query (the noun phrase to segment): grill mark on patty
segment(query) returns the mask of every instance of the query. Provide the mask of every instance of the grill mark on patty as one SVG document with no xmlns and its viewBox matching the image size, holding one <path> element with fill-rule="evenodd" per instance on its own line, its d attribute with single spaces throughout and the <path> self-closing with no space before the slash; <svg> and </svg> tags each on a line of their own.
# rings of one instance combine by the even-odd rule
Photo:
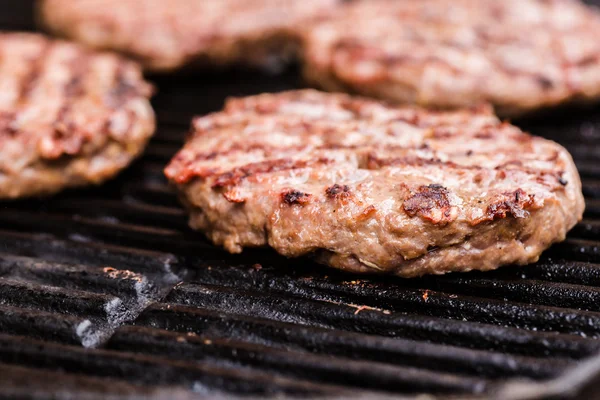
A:
<svg viewBox="0 0 600 400">
<path fill-rule="evenodd" d="M 21 89 L 18 98 L 18 104 L 23 104 L 29 101 L 30 96 L 40 82 L 40 77 L 44 68 L 46 67 L 46 60 L 51 52 L 55 48 L 55 43 L 51 41 L 45 41 L 40 49 L 36 58 L 31 61 L 31 69 L 28 74 L 25 75 L 23 80 L 20 85 Z"/>
<path fill-rule="evenodd" d="M 128 66 L 130 64 L 126 61 L 119 59 L 117 62 L 117 66 L 115 74 L 113 87 L 107 97 L 107 103 L 111 109 L 116 110 L 123 106 L 128 100 L 141 94 L 139 89 L 136 85 L 132 85 L 125 77 L 125 70 Z"/>
<path fill-rule="evenodd" d="M 308 147 L 305 145 L 280 147 L 254 143 L 232 143 L 229 147 L 222 150 L 217 150 L 209 152 L 195 154 L 192 159 L 186 160 L 185 163 L 190 164 L 206 161 L 211 161 L 219 158 L 229 156 L 235 153 L 261 151 L 266 155 L 268 155 L 277 151 L 283 152 L 290 151 L 300 151 Z"/>
<path fill-rule="evenodd" d="M 65 102 L 67 103 L 84 96 L 86 88 L 84 84 L 83 79 L 88 70 L 90 57 L 88 54 L 79 54 L 71 63 L 71 67 L 74 72 L 71 78 L 64 87 L 63 92 L 65 96 Z"/>
<path fill-rule="evenodd" d="M 18 128 L 14 127 L 13 123 L 18 120 L 20 110 L 28 102 L 31 94 L 39 83 L 39 78 L 44 67 L 46 58 L 53 48 L 54 44 L 48 41 L 44 41 L 39 50 L 37 56 L 29 63 L 31 67 L 29 71 L 23 76 L 18 84 L 19 92 L 17 97 L 15 111 L 7 112 L 2 112 L 0 116 L 0 139 L 5 139 L 17 136 L 18 132 Z"/>
<path fill-rule="evenodd" d="M 186 183 L 195 177 L 206 178 L 216 175 L 214 186 L 219 187 L 239 184 L 242 180 L 254 174 L 277 172 L 287 169 L 303 168 L 312 162 L 302 160 L 292 161 L 286 158 L 287 161 L 277 160 L 263 161 L 238 167 L 231 171 L 219 172 L 217 167 L 200 167 L 198 164 L 204 161 L 213 161 L 223 156 L 228 156 L 237 152 L 241 153 L 258 150 L 263 150 L 265 159 L 269 157 L 274 153 L 298 153 L 310 147 L 305 145 L 281 147 L 257 144 L 245 145 L 241 143 L 236 143 L 228 149 L 197 154 L 190 158 L 185 159 L 182 152 L 174 157 L 173 164 L 166 169 L 167 176 L 171 177 L 179 183 Z M 399 157 L 378 157 L 374 151 L 383 152 L 424 150 L 422 145 L 411 146 L 391 145 L 378 146 L 374 148 L 363 145 L 352 145 L 326 144 L 321 146 L 315 146 L 314 151 L 339 150 L 357 151 L 359 164 L 357 168 L 375 170 L 390 166 L 409 166 L 414 167 L 437 166 L 456 170 L 473 171 L 487 171 L 491 168 L 485 168 L 478 165 L 463 165 L 433 157 L 427 158 L 414 155 Z M 564 171 L 538 170 L 521 166 L 522 162 L 518 160 L 506 162 L 495 167 L 498 172 L 500 178 L 504 178 L 513 171 L 535 176 L 538 183 L 550 186 L 552 180 L 558 181 Z M 471 156 L 478 153 L 471 151 Z M 179 169 L 178 173 L 171 172 Z M 546 177 L 553 178 L 548 181 Z"/>
<path fill-rule="evenodd" d="M 333 47 L 333 52 L 341 52 L 348 55 L 348 58 L 355 62 L 365 61 L 370 62 L 374 61 L 383 64 L 384 67 L 377 76 L 376 80 L 388 75 L 390 70 L 397 66 L 404 64 L 422 64 L 435 63 L 444 67 L 457 74 L 462 72 L 460 69 L 444 61 L 444 59 L 434 55 L 429 55 L 422 57 L 417 57 L 407 54 L 391 54 L 376 48 L 367 43 L 362 43 L 357 41 L 351 42 L 338 41 Z M 333 60 L 333 73 L 337 75 L 335 69 L 337 69 L 334 55 Z"/>
<path fill-rule="evenodd" d="M 408 166 L 415 167 L 436 166 L 461 171 L 472 171 L 477 173 L 473 178 L 475 182 L 480 182 L 483 178 L 482 174 L 491 169 L 475 165 L 464 165 L 449 161 L 444 161 L 434 158 L 424 158 L 415 156 L 384 158 L 379 158 L 371 153 L 366 156 L 367 158 L 362 167 L 371 170 L 375 170 L 390 166 Z M 538 170 L 520 165 L 509 164 L 505 163 L 494 168 L 497 172 L 497 178 L 504 179 L 511 173 L 523 173 L 531 176 L 538 183 L 553 189 L 561 188 L 554 183 L 559 182 L 564 171 L 548 170 Z M 506 168 L 511 165 L 515 166 L 512 168 Z"/>
<path fill-rule="evenodd" d="M 404 200 L 403 207 L 404 211 L 411 217 L 418 216 L 435 224 L 445 225 L 456 219 L 457 215 L 456 208 L 451 205 L 449 197 L 450 193 L 448 189 L 438 184 L 432 184 L 424 186 L 420 186 L 415 193 L 411 194 L 411 196 Z"/>
<path fill-rule="evenodd" d="M 17 130 L 13 125 L 16 116 L 15 112 L 10 112 L 0 111 L 0 139 L 8 137 L 12 137 L 16 134 Z"/>
<path fill-rule="evenodd" d="M 435 158 L 426 158 L 415 156 L 396 157 L 380 158 L 372 153 L 368 153 L 361 167 L 366 169 L 373 170 L 381 169 L 381 168 L 389 166 L 414 166 L 416 167 L 429 166 L 427 165 L 445 167 L 454 169 L 475 170 L 483 170 L 483 167 L 476 165 L 461 165 L 451 161 L 445 161 Z"/>
<path fill-rule="evenodd" d="M 537 75 L 536 80 L 539 86 L 544 90 L 550 90 L 554 88 L 555 87 L 555 83 L 550 79 L 541 75 Z"/>
<path fill-rule="evenodd" d="M 393 145 L 389 144 L 383 145 L 346 145 L 335 143 L 328 143 L 317 146 L 313 146 L 306 144 L 286 146 L 273 146 L 265 144 L 249 143 L 234 143 L 225 149 L 198 153 L 186 160 L 180 159 L 177 160 L 185 166 L 207 161 L 211 161 L 237 153 L 244 153 L 256 151 L 263 151 L 263 156 L 268 157 L 277 153 L 286 153 L 291 152 L 298 153 L 308 149 L 312 149 L 316 151 L 339 150 L 363 150 L 371 148 L 380 152 L 405 150 L 406 151 L 427 149 L 423 145 L 411 146 Z"/>
<path fill-rule="evenodd" d="M 170 164 L 165 170 L 166 175 L 180 183 L 186 183 L 195 177 L 202 178 L 207 178 L 218 173 L 218 167 L 201 167 L 202 163 L 208 161 L 213 162 L 221 157 L 229 156 L 235 153 L 243 153 L 262 150 L 265 157 L 275 156 L 290 153 L 298 153 L 310 148 L 310 145 L 299 145 L 279 147 L 262 144 L 233 143 L 229 148 L 207 152 L 202 152 L 192 155 L 185 152 L 180 152 L 174 156 Z M 327 143 L 323 145 L 313 147 L 314 150 L 323 152 L 336 150 L 345 151 L 359 151 L 359 168 L 376 169 L 386 165 L 403 164 L 423 165 L 428 162 L 438 164 L 442 161 L 422 159 L 414 160 L 419 157 L 389 158 L 379 158 L 371 153 L 375 150 L 380 152 L 393 151 L 401 151 L 424 150 L 422 145 L 413 146 L 391 145 L 345 145 L 334 143 Z M 216 179 L 227 180 L 229 175 L 232 179 L 239 174 L 232 171 L 219 172 L 220 176 Z M 380 167 L 376 167 L 377 164 L 368 163 L 381 163 Z M 299 166 L 304 161 L 298 160 Z M 370 164 L 374 168 L 369 168 Z M 220 184 L 216 186 L 226 186 Z"/>
<path fill-rule="evenodd" d="M 68 82 L 63 86 L 63 104 L 58 111 L 53 126 L 54 134 L 50 151 L 43 155 L 48 158 L 57 158 L 64 154 L 73 155 L 78 153 L 81 149 L 84 142 L 84 132 L 78 130 L 75 124 L 70 118 L 72 105 L 78 99 L 84 97 L 86 93 L 86 88 L 83 79 L 88 71 L 90 56 L 85 53 L 80 53 L 69 62 L 72 75 Z"/>
<path fill-rule="evenodd" d="M 374 61 L 379 62 L 385 66 L 386 68 L 382 74 L 386 73 L 391 68 L 409 63 L 416 63 L 420 64 L 435 63 L 442 65 L 455 73 L 460 74 L 462 70 L 450 64 L 443 59 L 434 55 L 425 56 L 420 58 L 414 57 L 408 54 L 390 54 L 367 42 L 360 42 L 358 38 L 343 38 L 337 40 L 332 47 L 332 51 L 337 52 L 344 52 L 350 58 L 358 62 L 362 60 L 369 62 Z M 552 89 L 557 85 L 554 81 L 547 77 L 541 74 L 507 66 L 500 60 L 496 60 L 493 65 L 500 71 L 509 76 L 514 76 L 516 75 L 528 78 L 534 81 L 542 90 L 547 91 Z M 569 63 L 561 57 L 559 67 L 563 72 L 570 67 L 584 67 L 597 61 L 600 57 L 596 56 L 590 56 L 574 63 Z M 444 45 L 452 47 L 458 50 L 466 50 L 453 41 L 445 41 Z M 416 46 L 425 44 L 419 40 L 411 40 Z M 329 71 L 336 75 L 335 68 L 335 61 L 332 61 L 333 69 Z M 479 45 L 474 47 L 481 48 Z"/>
<path fill-rule="evenodd" d="M 243 180 L 253 176 L 305 168 L 329 164 L 331 161 L 325 158 L 305 160 L 295 160 L 286 158 L 284 159 L 270 160 L 247 164 L 243 166 L 237 167 L 229 171 L 216 175 L 212 185 L 213 188 L 234 186 L 239 184 Z M 186 176 L 187 179 L 179 183 L 186 183 L 192 176 Z"/>
<path fill-rule="evenodd" d="M 418 128 L 425 128 L 435 124 L 433 121 L 444 112 L 437 110 L 429 110 L 425 112 L 421 110 L 408 108 L 400 108 L 378 121 L 372 112 L 365 112 L 365 106 L 377 109 L 394 107 L 384 101 L 375 101 L 363 98 L 346 98 L 330 105 L 339 106 L 341 110 L 352 113 L 352 118 L 341 120 L 335 119 L 329 119 L 327 114 L 314 119 L 310 118 L 307 120 L 321 124 L 332 123 L 337 127 L 341 123 L 351 123 L 356 124 L 362 122 L 385 124 L 392 122 L 403 122 Z M 298 118 L 300 113 L 283 112 L 279 115 L 276 114 L 281 111 L 281 106 L 286 104 L 290 101 L 268 101 L 259 102 L 233 98 L 226 102 L 225 111 L 231 113 L 243 113 L 247 116 L 267 116 L 271 118 L 279 118 L 286 124 L 290 118 Z M 468 108 L 472 113 L 482 115 L 493 115 L 493 108 L 483 102 Z M 224 125 L 231 125 L 231 121 L 221 121 L 217 120 L 210 123 L 211 128 Z M 452 122 L 453 126 L 468 125 L 468 120 L 457 120 Z M 297 103 L 311 105 L 313 102 L 298 96 Z M 303 118 L 299 121 L 293 121 L 294 124 L 306 124 L 307 119 Z M 194 123 L 195 129 L 202 130 L 199 124 Z M 195 121 L 204 120 L 208 117 L 197 117 Z M 289 100 L 294 100 L 291 95 Z"/>
</svg>

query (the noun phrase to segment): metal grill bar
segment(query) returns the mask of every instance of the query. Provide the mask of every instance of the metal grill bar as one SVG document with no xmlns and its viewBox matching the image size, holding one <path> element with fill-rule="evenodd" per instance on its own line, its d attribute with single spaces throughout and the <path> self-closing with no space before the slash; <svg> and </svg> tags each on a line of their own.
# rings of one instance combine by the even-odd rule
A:
<svg viewBox="0 0 600 400">
<path fill-rule="evenodd" d="M 95 376 L 124 378 L 131 382 L 140 384 L 181 386 L 198 391 L 223 390 L 234 393 L 257 394 L 270 394 L 283 393 L 309 395 L 337 394 L 344 393 L 343 389 L 327 385 L 322 385 L 277 377 L 244 369 L 221 366 L 212 363 L 175 361 L 167 358 L 158 358 L 140 355 L 135 355 L 107 350 L 99 350 L 89 351 L 85 349 L 11 336 L 0 335 L 0 356 L 3 362 L 8 364 L 15 363 L 36 368 L 59 369 L 66 372 Z"/>
<path fill-rule="evenodd" d="M 139 317 L 136 324 L 181 332 L 190 332 L 208 338 L 228 338 L 250 343 L 267 344 L 275 348 L 305 350 L 313 353 L 326 354 L 345 358 L 369 360 L 404 365 L 496 378 L 510 376 L 525 376 L 533 378 L 546 378 L 558 374 L 570 360 L 564 358 L 546 359 L 498 353 L 403 339 L 398 337 L 393 338 L 282 322 L 175 304 L 156 304 L 147 308 Z"/>
<path fill-rule="evenodd" d="M 328 328 L 367 333 L 391 337 L 401 337 L 473 348 L 490 349 L 519 354 L 534 355 L 549 354 L 557 356 L 579 357 L 596 353 L 600 342 L 571 335 L 554 334 L 483 324 L 467 324 L 457 321 L 413 315 L 388 313 L 384 310 L 361 309 L 357 305 L 327 301 L 307 300 L 270 293 L 253 292 L 216 286 L 184 284 L 173 289 L 167 297 L 166 301 L 184 305 L 188 304 L 219 311 Z"/>
<path fill-rule="evenodd" d="M 599 290 L 595 288 L 561 283 L 539 282 L 526 280 L 512 281 L 454 278 L 414 280 L 396 282 L 392 285 L 377 281 L 361 279 L 342 280 L 321 278 L 313 272 L 291 281 L 289 276 L 270 273 L 264 269 L 227 267 L 217 264 L 218 275 L 201 268 L 194 278 L 213 285 L 228 286 L 235 282 L 234 286 L 263 291 L 275 291 L 309 299 L 316 299 L 339 303 L 350 303 L 383 308 L 396 311 L 471 321 L 500 324 L 519 328 L 594 335 L 600 332 L 600 313 L 576 311 L 558 307 L 595 308 L 595 301 Z M 554 304 L 556 307 L 543 307 L 542 304 Z M 558 300 L 552 303 L 553 296 L 559 296 Z M 470 295 L 459 297 L 454 294 Z"/>
<path fill-rule="evenodd" d="M 430 390 L 443 393 L 447 392 L 478 393 L 483 391 L 488 383 L 483 379 L 421 369 L 396 366 L 370 361 L 358 361 L 331 357 L 286 349 L 281 350 L 268 346 L 220 338 L 208 338 L 138 327 L 130 327 L 118 330 L 107 345 L 111 349 L 147 354 L 161 355 L 171 359 L 194 360 L 212 360 L 216 362 L 225 362 L 241 366 L 251 366 L 292 377 L 339 384 L 346 386 L 357 386 L 379 391 L 387 391 L 420 392 Z"/>
</svg>

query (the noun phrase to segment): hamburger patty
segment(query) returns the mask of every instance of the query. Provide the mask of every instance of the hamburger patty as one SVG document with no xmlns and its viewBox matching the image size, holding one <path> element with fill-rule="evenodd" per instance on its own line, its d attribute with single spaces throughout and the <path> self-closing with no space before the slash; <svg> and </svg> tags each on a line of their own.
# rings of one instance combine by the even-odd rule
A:
<svg viewBox="0 0 600 400">
<path fill-rule="evenodd" d="M 526 134 L 514 126 L 500 121 L 485 107 L 449 112 L 437 112 L 411 107 L 396 107 L 357 97 L 306 90 L 228 100 L 223 111 L 194 119 L 189 140 L 164 171 L 191 213 L 190 226 L 205 232 L 210 239 L 233 253 L 240 253 L 243 247 L 269 245 L 284 256 L 293 257 L 311 254 L 321 263 L 349 271 L 391 273 L 406 277 L 453 271 L 488 270 L 507 264 L 524 264 L 536 261 L 542 251 L 553 243 L 564 239 L 567 231 L 582 217 L 584 205 L 579 176 L 568 152 L 557 143 Z"/>
<path fill-rule="evenodd" d="M 571 101 L 583 102 L 600 98 L 600 13 L 576 0 L 418 0 L 356 0 L 333 18 L 307 29 L 305 37 L 305 77 L 322 88 L 334 91 L 349 91 L 398 102 L 445 108 L 468 106 L 485 101 L 494 104 L 498 113 L 513 116 L 537 109 Z"/>
<path fill-rule="evenodd" d="M 294 52 L 297 43 L 295 29 L 316 18 L 322 17 L 332 10 L 340 0 L 147 0 L 86 0 L 82 1 L 64 0 L 40 0 L 38 10 L 41 22 L 52 32 L 74 39 L 93 47 L 123 51 L 139 59 L 147 69 L 160 71 L 173 70 L 190 63 L 207 63 L 221 65 L 240 61 L 248 64 L 265 64 Z"/>
<path fill-rule="evenodd" d="M 101 182 L 113 176 L 141 152 L 154 131 L 154 115 L 148 100 L 152 87 L 144 82 L 138 65 L 113 54 L 96 53 L 67 42 L 52 40 L 38 34 L 18 33 L 0 33 L 0 198 L 13 198 L 55 193 L 63 188 Z"/>
</svg>

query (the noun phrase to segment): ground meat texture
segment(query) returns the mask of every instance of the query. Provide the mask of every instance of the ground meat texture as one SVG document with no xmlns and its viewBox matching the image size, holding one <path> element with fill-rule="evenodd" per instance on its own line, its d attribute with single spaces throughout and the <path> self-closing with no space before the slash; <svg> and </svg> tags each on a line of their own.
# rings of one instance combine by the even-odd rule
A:
<svg viewBox="0 0 600 400">
<path fill-rule="evenodd" d="M 141 61 L 146 69 L 154 71 L 169 71 L 193 64 L 220 66 L 235 63 L 277 67 L 288 59 L 296 56 L 299 39 L 298 30 L 306 24 L 320 19 L 330 14 L 342 0 L 134 0 L 39 0 L 38 5 L 39 19 L 46 28 L 56 34 L 79 41 L 91 47 L 116 50 L 127 53 Z"/>
<path fill-rule="evenodd" d="M 305 32 L 304 72 L 307 79 L 319 87 L 334 91 L 348 91 L 399 102 L 446 108 L 468 106 L 486 101 L 493 104 L 502 116 L 512 116 L 568 102 L 588 102 L 600 98 L 600 41 L 596 40 L 600 32 L 600 12 L 575 0 L 452 0 L 375 0 L 357 0 L 348 3 L 335 17 L 307 28 Z"/>
<path fill-rule="evenodd" d="M 410 107 L 398 107 L 363 98 L 304 90 L 227 100 L 223 111 L 194 119 L 189 140 L 164 171 L 190 211 L 190 225 L 233 253 L 241 252 L 244 247 L 269 246 L 287 257 L 310 255 L 323 264 L 353 272 L 390 273 L 408 277 L 474 269 L 489 270 L 508 264 L 527 264 L 537 260 L 541 252 L 553 243 L 564 239 L 567 231 L 581 219 L 584 207 L 579 177 L 569 153 L 556 143 L 524 133 L 516 127 L 502 122 L 486 107 L 443 112 Z"/>
<path fill-rule="evenodd" d="M 52 194 L 64 188 L 100 183 L 113 176 L 130 163 L 142 150 L 154 131 L 154 116 L 148 100 L 153 89 L 143 79 L 138 65 L 113 54 L 92 52 L 72 43 L 50 39 L 38 34 L 20 33 L 0 33 L 0 199 Z"/>
</svg>

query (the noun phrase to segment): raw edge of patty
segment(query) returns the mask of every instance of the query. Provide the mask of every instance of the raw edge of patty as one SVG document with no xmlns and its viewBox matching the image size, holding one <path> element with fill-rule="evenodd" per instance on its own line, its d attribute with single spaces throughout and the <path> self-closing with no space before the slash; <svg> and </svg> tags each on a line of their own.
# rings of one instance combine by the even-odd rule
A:
<svg viewBox="0 0 600 400">
<path fill-rule="evenodd" d="M 395 107 L 358 97 L 309 91 L 297 91 L 228 100 L 224 111 L 194 120 L 192 138 L 164 170 L 190 212 L 190 226 L 205 232 L 212 241 L 236 254 L 244 248 L 269 245 L 288 258 L 311 254 L 321 263 L 354 273 L 388 273 L 409 277 L 458 271 L 489 270 L 508 264 L 523 265 L 537 261 L 541 252 L 553 243 L 564 240 L 566 234 L 582 217 L 584 206 L 580 180 L 571 157 L 565 149 L 554 142 L 522 133 L 518 128 L 501 122 L 486 109 L 437 112 L 408 107 Z M 321 151 L 308 150 L 308 155 L 302 156 L 307 146 L 290 144 L 305 133 L 309 138 L 339 135 L 339 143 L 334 139 Z M 360 135 L 375 135 L 366 147 L 343 147 Z M 406 146 L 381 150 L 377 143 L 396 141 Z M 220 134 L 229 139 L 218 144 Z"/>
<path fill-rule="evenodd" d="M 18 102 L 8 109 L 0 109 L 0 200 L 53 194 L 67 188 L 101 183 L 113 177 L 132 162 L 143 150 L 155 130 L 155 118 L 149 99 L 153 88 L 143 80 L 139 65 L 114 54 L 89 51 L 75 44 L 30 33 L 0 33 L 0 47 L 6 45 L 17 50 L 29 47 L 34 59 L 15 53 L 9 64 L 0 65 L 0 76 L 21 70 L 26 72 L 19 77 L 11 76 L 20 92 Z M 59 84 L 50 80 L 61 76 L 65 72 L 70 75 L 66 81 Z M 100 82 L 104 79 L 113 79 L 114 83 Z M 55 115 L 49 121 L 47 115 Z"/>
<path fill-rule="evenodd" d="M 554 7 L 543 18 L 553 17 L 557 24 L 574 25 L 568 35 L 556 27 L 543 26 L 507 25 L 507 37 L 492 45 L 482 38 L 483 46 L 491 46 L 495 51 L 477 49 L 471 36 L 484 35 L 474 28 L 449 30 L 444 40 L 461 42 L 454 47 L 441 47 L 419 62 L 419 48 L 426 49 L 431 44 L 415 42 L 411 44 L 416 50 L 400 50 L 388 53 L 381 41 L 369 39 L 369 28 L 358 23 L 352 23 L 352 18 L 361 18 L 364 25 L 372 18 L 374 30 L 384 30 L 395 11 L 392 5 L 407 4 L 390 0 L 358 0 L 346 5 L 346 12 L 339 12 L 336 17 L 313 25 L 304 30 L 302 42 L 303 52 L 303 75 L 306 81 L 318 88 L 333 92 L 344 92 L 368 96 L 401 104 L 416 104 L 428 107 L 451 109 L 470 106 L 484 102 L 492 103 L 497 114 L 506 117 L 516 117 L 550 109 L 560 105 L 584 105 L 596 103 L 600 97 L 600 47 L 591 32 L 600 33 L 600 11 L 577 0 L 564 0 L 553 2 L 515 1 L 496 4 L 492 1 L 482 2 L 488 8 L 506 8 L 509 12 L 492 10 L 488 13 L 524 14 L 533 6 Z M 510 36 L 515 34 L 520 39 L 526 29 L 532 38 L 546 30 L 544 39 L 529 48 Z M 433 15 L 442 15 L 450 17 L 451 13 L 436 10 L 434 1 L 425 8 Z M 460 2 L 441 2 L 449 7 L 461 8 Z M 357 14 L 344 23 L 344 15 Z M 531 63 L 537 63 L 538 67 L 532 70 Z M 534 51 L 548 48 L 550 52 Z M 387 37 L 393 38 L 397 36 L 392 32 Z M 463 49 L 466 55 L 458 56 Z M 491 32 L 498 32 L 498 25 Z M 530 13 L 535 17 L 537 10 Z M 403 26 L 399 20 L 396 26 Z"/>
<path fill-rule="evenodd" d="M 36 10 L 38 25 L 57 35 L 79 41 L 93 48 L 119 51 L 139 60 L 147 71 L 161 73 L 197 66 L 223 67 L 238 64 L 275 69 L 298 57 L 300 42 L 299 27 L 326 16 L 342 1 L 338 0 L 308 0 L 289 6 L 285 15 L 289 20 L 256 27 L 244 27 L 238 30 L 219 32 L 223 24 L 218 24 L 214 27 L 216 34 L 199 30 L 216 23 L 212 20 L 204 21 L 202 13 L 187 13 L 182 16 L 187 20 L 197 20 L 197 26 L 190 26 L 189 22 L 177 20 L 181 15 L 169 21 L 146 21 L 145 18 L 157 18 L 152 12 L 136 8 L 135 1 L 126 1 L 113 7 L 97 3 L 89 2 L 87 7 L 72 7 L 70 0 L 38 0 Z M 174 11 L 178 7 L 202 6 L 202 1 L 184 3 L 168 2 L 168 6 Z M 265 18 L 250 7 L 249 11 L 238 11 L 250 13 L 241 23 Z M 284 6 L 280 2 L 272 2 L 272 7 L 281 13 Z M 240 1 L 231 1 L 233 10 L 227 15 L 230 19 Z M 160 36 L 155 35 L 154 30 L 160 31 Z M 123 15 L 127 10 L 131 15 Z M 247 6 L 252 4 L 246 0 Z M 263 21 L 254 21 L 258 24 Z"/>
</svg>

